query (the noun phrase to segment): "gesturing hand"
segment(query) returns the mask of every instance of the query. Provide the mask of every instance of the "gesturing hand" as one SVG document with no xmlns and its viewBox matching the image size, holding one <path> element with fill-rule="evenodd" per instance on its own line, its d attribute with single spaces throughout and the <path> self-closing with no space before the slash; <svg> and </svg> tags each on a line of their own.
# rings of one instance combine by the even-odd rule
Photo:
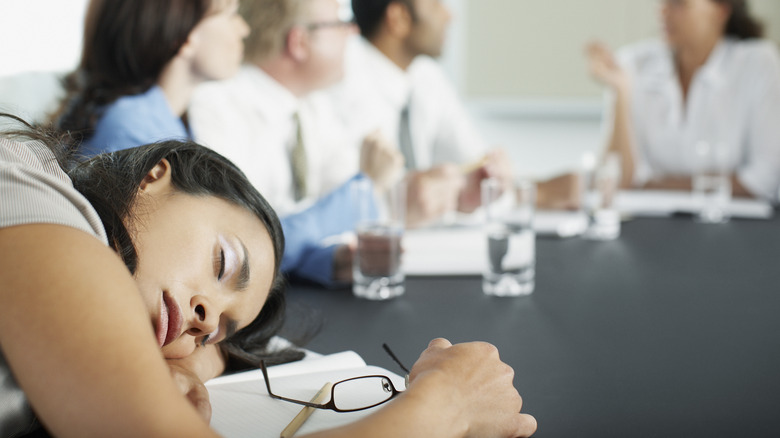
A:
<svg viewBox="0 0 780 438">
<path fill-rule="evenodd" d="M 617 64 L 611 51 L 607 46 L 600 42 L 590 42 L 586 47 L 586 53 L 588 60 L 589 70 L 592 77 L 603 84 L 617 91 L 626 89 L 628 80 L 624 70 Z"/>
</svg>

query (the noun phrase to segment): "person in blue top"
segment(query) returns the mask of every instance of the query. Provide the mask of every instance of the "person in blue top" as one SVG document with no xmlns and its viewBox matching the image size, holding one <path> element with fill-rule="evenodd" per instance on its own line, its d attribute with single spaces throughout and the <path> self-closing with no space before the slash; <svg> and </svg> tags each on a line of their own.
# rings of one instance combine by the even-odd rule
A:
<svg viewBox="0 0 780 438">
<path fill-rule="evenodd" d="M 238 13 L 238 0 L 152 0 L 118 1 L 92 0 L 87 11 L 82 57 L 79 67 L 65 79 L 67 94 L 53 120 L 56 128 L 69 132 L 83 143 L 79 152 L 87 156 L 120 150 L 162 140 L 186 140 L 191 138 L 187 123 L 187 109 L 195 87 L 204 82 L 232 77 L 238 70 L 243 58 L 243 40 L 249 33 L 248 26 Z M 352 249 L 344 244 L 322 245 L 324 238 L 353 230 L 357 219 L 354 182 L 367 177 L 359 174 L 305 210 L 281 219 L 287 243 L 281 269 L 294 276 L 329 286 L 350 282 Z"/>
</svg>

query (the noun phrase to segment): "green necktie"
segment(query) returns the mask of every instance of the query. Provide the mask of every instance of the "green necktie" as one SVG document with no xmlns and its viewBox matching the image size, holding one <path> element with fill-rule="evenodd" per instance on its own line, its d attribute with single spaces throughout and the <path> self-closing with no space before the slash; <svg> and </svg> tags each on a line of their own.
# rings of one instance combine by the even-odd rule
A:
<svg viewBox="0 0 780 438">
<path fill-rule="evenodd" d="M 291 163 L 293 186 L 295 200 L 299 201 L 305 197 L 307 193 L 307 185 L 306 178 L 308 167 L 306 154 L 304 146 L 301 124 L 299 114 L 296 112 L 293 116 L 296 133 L 295 143 L 291 152 Z"/>
<path fill-rule="evenodd" d="M 405 159 L 405 166 L 407 170 L 416 170 L 416 163 L 410 127 L 410 116 L 409 112 L 410 108 L 410 102 L 408 102 L 401 111 L 399 125 L 399 147 Z"/>
</svg>

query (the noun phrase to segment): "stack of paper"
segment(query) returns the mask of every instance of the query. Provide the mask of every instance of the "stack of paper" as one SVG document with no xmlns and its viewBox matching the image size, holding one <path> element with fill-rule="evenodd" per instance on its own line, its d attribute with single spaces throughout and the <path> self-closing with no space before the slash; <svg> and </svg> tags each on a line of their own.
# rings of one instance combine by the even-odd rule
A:
<svg viewBox="0 0 780 438">
<path fill-rule="evenodd" d="M 278 438 L 280 433 L 304 406 L 270 398 L 267 394 L 265 383 L 260 369 L 217 378 L 206 383 L 212 407 L 211 427 L 227 438 Z M 272 391 L 281 396 L 309 401 L 327 381 L 333 383 L 347 378 L 370 375 L 383 375 L 389 377 L 398 390 L 404 389 L 404 379 L 396 374 L 379 367 L 367 366 L 361 357 L 350 351 L 268 368 Z M 370 409 L 349 413 L 339 413 L 329 410 L 317 409 L 301 428 L 298 435 L 343 425 L 364 417 L 380 407 Z"/>
<path fill-rule="evenodd" d="M 645 190 L 643 191 L 623 191 L 617 196 L 616 201 L 617 208 L 625 215 L 636 216 L 669 216 L 676 213 L 696 213 L 698 209 L 698 202 L 690 192 L 680 191 L 659 191 Z M 755 199 L 733 198 L 727 209 L 730 215 L 737 218 L 762 219 L 768 219 L 772 217 L 773 211 L 771 204 L 765 201 Z"/>
<path fill-rule="evenodd" d="M 404 271 L 407 275 L 420 276 L 468 275 L 481 275 L 487 268 L 488 261 L 487 242 L 485 231 L 481 225 L 453 225 L 435 227 L 406 231 L 403 238 L 403 249 L 402 262 Z M 561 237 L 575 236 L 583 233 L 588 223 L 584 214 L 577 212 L 564 212 L 540 211 L 535 215 L 534 228 L 538 235 Z M 517 254 L 518 258 L 525 255 Z"/>
</svg>

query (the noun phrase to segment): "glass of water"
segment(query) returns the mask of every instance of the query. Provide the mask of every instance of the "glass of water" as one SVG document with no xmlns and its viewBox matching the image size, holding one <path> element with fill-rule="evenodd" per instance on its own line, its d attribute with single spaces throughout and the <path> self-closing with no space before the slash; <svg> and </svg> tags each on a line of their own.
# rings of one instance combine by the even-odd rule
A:
<svg viewBox="0 0 780 438">
<path fill-rule="evenodd" d="M 613 152 L 607 154 L 602 162 L 598 165 L 593 154 L 591 159 L 583 158 L 583 207 L 588 218 L 588 226 L 582 237 L 593 240 L 612 240 L 618 238 L 621 230 L 620 215 L 616 207 L 615 201 L 620 187 L 621 172 L 619 156 Z"/>
<path fill-rule="evenodd" d="M 386 300 L 402 295 L 405 291 L 405 276 L 401 266 L 401 244 L 404 231 L 406 200 L 406 185 L 404 181 L 400 181 L 383 192 L 376 192 L 373 184 L 367 180 L 357 182 L 358 190 L 357 202 L 360 202 L 361 217 L 356 226 L 357 242 L 356 252 L 353 261 L 353 294 L 358 297 L 373 300 Z M 376 214 L 368 214 L 372 210 Z"/>
<path fill-rule="evenodd" d="M 483 273 L 483 292 L 488 295 L 499 296 L 520 296 L 532 294 L 535 286 L 535 233 L 533 227 L 536 192 L 536 185 L 530 180 L 519 180 L 514 187 L 505 187 L 498 179 L 486 179 L 481 184 L 482 201 L 486 219 L 485 228 L 487 243 L 487 265 Z"/>
<path fill-rule="evenodd" d="M 694 147 L 695 159 L 695 166 L 692 181 L 692 189 L 694 198 L 698 211 L 697 220 L 704 223 L 726 223 L 729 219 L 729 206 L 732 196 L 731 180 L 728 168 L 728 152 L 724 144 L 700 141 Z"/>
</svg>

